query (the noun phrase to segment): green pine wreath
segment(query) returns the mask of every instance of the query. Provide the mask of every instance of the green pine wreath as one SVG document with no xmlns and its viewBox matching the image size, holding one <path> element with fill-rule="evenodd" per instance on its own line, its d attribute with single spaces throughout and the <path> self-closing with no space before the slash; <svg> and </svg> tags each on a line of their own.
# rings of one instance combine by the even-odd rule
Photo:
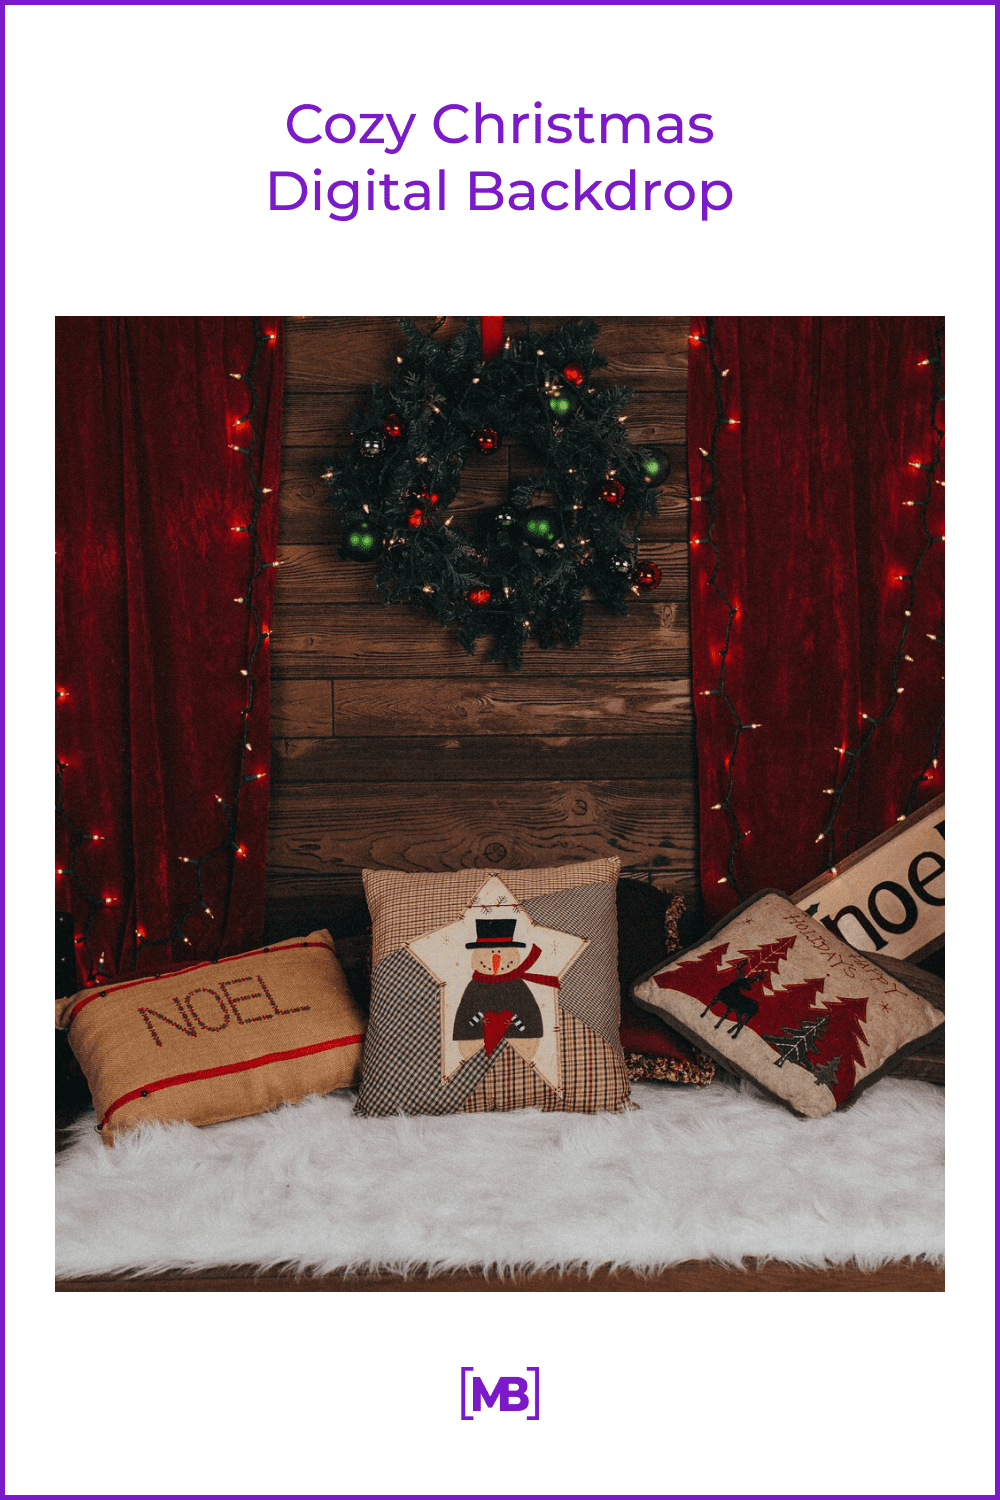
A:
<svg viewBox="0 0 1000 1500">
<path fill-rule="evenodd" d="M 378 562 L 376 580 L 387 602 L 406 602 L 457 628 L 457 639 L 470 654 L 478 637 L 493 637 L 488 659 L 519 669 L 526 639 L 533 637 L 542 648 L 579 642 L 585 590 L 611 613 L 625 615 L 630 595 L 651 590 L 661 581 L 655 563 L 639 564 L 636 526 L 656 509 L 655 490 L 669 473 L 669 459 L 661 450 L 629 446 L 623 410 L 633 393 L 629 388 L 592 385 L 593 372 L 608 363 L 593 347 L 599 328 L 592 321 L 566 324 L 547 333 L 507 339 L 495 357 L 484 364 L 478 319 L 470 319 L 447 347 L 402 319 L 408 342 L 392 386 L 374 385 L 370 403 L 353 417 L 353 444 L 346 456 L 328 463 L 322 474 L 343 517 L 342 558 Z M 539 471 L 514 484 L 496 508 L 475 513 L 464 527 L 452 509 L 469 452 L 494 452 L 506 438 L 538 455 Z"/>
</svg>

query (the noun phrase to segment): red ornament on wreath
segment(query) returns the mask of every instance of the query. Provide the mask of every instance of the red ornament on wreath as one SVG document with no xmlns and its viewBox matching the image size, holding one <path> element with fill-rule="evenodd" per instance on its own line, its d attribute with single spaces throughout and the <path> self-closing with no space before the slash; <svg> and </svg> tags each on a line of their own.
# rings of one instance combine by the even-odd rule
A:
<svg viewBox="0 0 1000 1500">
<path fill-rule="evenodd" d="M 481 452 L 486 453 L 492 452 L 498 449 L 500 445 L 500 434 L 494 429 L 487 426 L 473 433 L 473 439 Z"/>
<path fill-rule="evenodd" d="M 575 386 L 580 386 L 584 383 L 585 377 L 584 371 L 578 367 L 574 366 L 567 366 L 562 370 L 562 374 L 565 380 Z"/>
<path fill-rule="evenodd" d="M 659 566 L 651 561 L 639 566 L 636 575 L 636 581 L 639 588 L 644 592 L 650 592 L 658 588 L 662 580 L 662 572 Z"/>
<path fill-rule="evenodd" d="M 422 507 L 416 506 L 409 514 L 407 518 L 409 526 L 413 529 L 418 529 L 428 523 L 428 518 L 425 511 Z"/>
<path fill-rule="evenodd" d="M 398 439 L 402 437 L 404 428 L 402 421 L 396 412 L 387 415 L 384 419 L 382 425 L 382 430 L 385 436 L 391 439 Z"/>
<path fill-rule="evenodd" d="M 599 492 L 599 498 L 609 504 L 619 508 L 623 503 L 625 496 L 625 488 L 618 480 L 608 478 Z"/>
<path fill-rule="evenodd" d="M 436 505 L 439 500 L 439 495 L 435 492 L 421 491 L 414 498 L 417 505 L 422 509 L 427 507 Z"/>
<path fill-rule="evenodd" d="M 469 602 L 475 606 L 482 607 L 490 603 L 491 597 L 491 593 L 489 589 L 484 587 L 478 587 L 469 591 L 467 595 Z"/>
</svg>

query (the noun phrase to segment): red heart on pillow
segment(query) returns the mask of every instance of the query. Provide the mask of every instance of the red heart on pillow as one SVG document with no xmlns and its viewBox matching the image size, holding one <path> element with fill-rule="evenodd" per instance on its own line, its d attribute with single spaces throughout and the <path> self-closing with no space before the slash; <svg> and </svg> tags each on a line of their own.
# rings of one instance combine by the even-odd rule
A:
<svg viewBox="0 0 1000 1500">
<path fill-rule="evenodd" d="M 489 1056 L 500 1044 L 513 1019 L 513 1012 L 506 1010 L 498 1012 L 490 1011 L 484 1012 L 483 1031 L 486 1055 Z"/>
</svg>

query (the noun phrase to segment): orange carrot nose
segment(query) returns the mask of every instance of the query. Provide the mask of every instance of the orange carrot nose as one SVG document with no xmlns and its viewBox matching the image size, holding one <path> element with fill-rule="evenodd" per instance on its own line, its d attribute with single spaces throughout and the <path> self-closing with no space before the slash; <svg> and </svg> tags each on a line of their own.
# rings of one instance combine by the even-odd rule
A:
<svg viewBox="0 0 1000 1500">
<path fill-rule="evenodd" d="M 492 956 L 492 963 L 494 976 L 498 973 L 501 961 L 501 955 L 495 952 Z"/>
</svg>

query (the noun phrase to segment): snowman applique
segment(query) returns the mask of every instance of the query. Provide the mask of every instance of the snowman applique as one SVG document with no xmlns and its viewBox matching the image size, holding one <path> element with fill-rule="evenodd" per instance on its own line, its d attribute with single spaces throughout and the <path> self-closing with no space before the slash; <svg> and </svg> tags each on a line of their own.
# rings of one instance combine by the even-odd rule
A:
<svg viewBox="0 0 1000 1500">
<path fill-rule="evenodd" d="M 555 1091 L 560 1092 L 561 998 L 568 971 L 590 944 L 584 936 L 545 924 L 532 914 L 496 873 L 491 873 L 452 919 L 409 940 L 406 947 L 440 985 L 441 1083 L 445 1084 L 476 1055 L 491 1067 L 508 1049 Z"/>
<path fill-rule="evenodd" d="M 455 1015 L 452 1038 L 459 1045 L 463 1058 L 470 1057 L 481 1045 L 489 1057 L 505 1038 L 527 1063 L 535 1056 L 544 1031 L 541 1011 L 522 975 L 529 974 L 532 982 L 559 988 L 556 976 L 536 974 L 531 968 L 540 955 L 540 949 L 534 944 L 526 957 L 521 957 L 526 945 L 515 938 L 516 919 L 476 920 L 476 940 L 465 945 L 472 953 L 472 978 L 464 990 Z"/>
</svg>

